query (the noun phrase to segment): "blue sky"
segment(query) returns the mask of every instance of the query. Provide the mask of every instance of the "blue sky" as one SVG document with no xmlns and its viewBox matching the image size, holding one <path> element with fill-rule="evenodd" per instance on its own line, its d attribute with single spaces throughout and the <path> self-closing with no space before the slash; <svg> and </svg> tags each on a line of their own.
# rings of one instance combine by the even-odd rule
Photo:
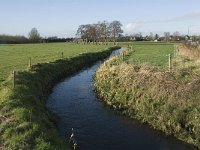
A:
<svg viewBox="0 0 200 150">
<path fill-rule="evenodd" d="M 119 20 L 123 25 L 124 34 L 131 34 L 141 32 L 144 34 L 149 34 L 150 32 L 162 34 L 163 32 L 168 31 L 171 33 L 178 31 L 183 34 L 187 33 L 189 26 L 190 34 L 200 34 L 200 0 L 0 0 L 0 34 L 21 35 L 27 36 L 32 27 L 36 27 L 44 38 L 46 36 L 70 37 L 74 36 L 79 25 L 83 24 L 94 23 L 105 20 L 108 21 Z"/>
</svg>

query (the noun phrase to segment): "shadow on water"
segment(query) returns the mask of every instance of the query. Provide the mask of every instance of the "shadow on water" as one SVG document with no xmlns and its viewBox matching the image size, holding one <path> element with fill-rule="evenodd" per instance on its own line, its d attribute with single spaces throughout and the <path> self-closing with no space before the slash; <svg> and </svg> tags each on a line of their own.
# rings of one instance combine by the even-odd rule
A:
<svg viewBox="0 0 200 150">
<path fill-rule="evenodd" d="M 183 150 L 192 149 L 191 145 L 184 144 L 183 142 L 179 141 L 172 137 L 167 137 L 163 135 L 158 132 L 151 129 L 147 126 L 141 124 L 136 121 L 131 121 L 115 112 L 107 107 L 105 107 L 103 103 L 99 101 L 94 92 L 93 81 L 93 75 L 96 70 L 99 67 L 100 61 L 89 68 L 83 70 L 75 75 L 66 79 L 59 83 L 53 88 L 52 93 L 49 97 L 46 105 L 49 110 L 60 118 L 57 123 L 57 127 L 61 136 L 66 139 L 66 142 L 68 142 L 71 132 L 71 128 L 74 128 L 75 137 L 78 142 L 78 144 L 82 150 L 131 150 L 135 149 L 140 150 L 145 150 L 149 149 L 154 150 Z M 118 54 L 122 50 L 114 51 L 114 55 Z"/>
</svg>

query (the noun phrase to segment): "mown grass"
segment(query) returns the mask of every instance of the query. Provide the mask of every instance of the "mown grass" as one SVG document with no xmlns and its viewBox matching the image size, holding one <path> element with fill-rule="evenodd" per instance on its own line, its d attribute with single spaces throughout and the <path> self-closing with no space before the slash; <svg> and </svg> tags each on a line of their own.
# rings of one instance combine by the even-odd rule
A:
<svg viewBox="0 0 200 150">
<path fill-rule="evenodd" d="M 21 149 L 26 150 L 33 149 L 42 150 L 40 149 L 56 150 L 54 149 L 64 150 L 68 149 L 66 142 L 59 136 L 57 131 L 55 127 L 56 118 L 54 118 L 52 114 L 49 113 L 45 106 L 45 102 L 50 91 L 53 85 L 62 78 L 67 76 L 91 64 L 100 59 L 102 59 L 108 56 L 114 48 L 106 49 L 95 52 L 81 54 L 73 57 L 62 59 L 57 60 L 53 62 L 38 64 L 34 65 L 29 69 L 17 72 L 16 77 L 16 86 L 13 90 L 11 83 L 11 78 L 7 80 L 2 84 L 2 88 L 0 92 L 0 149 L 17 150 Z"/>
<path fill-rule="evenodd" d="M 64 58 L 69 57 L 71 57 L 80 54 L 78 53 L 91 52 L 95 52 L 99 51 L 104 50 L 110 46 L 108 45 L 89 45 L 70 43 L 44 43 L 42 44 L 1 44 L 0 47 L 0 84 L 2 83 L 1 82 L 6 80 L 13 70 L 14 70 L 18 71 L 27 69 L 29 62 L 29 57 L 31 57 L 33 65 L 39 63 L 54 61 L 61 58 L 62 56 L 62 51 L 64 55 Z"/>
<path fill-rule="evenodd" d="M 107 45 L 91 45 L 87 44 L 87 45 L 82 44 L 70 43 L 43 43 L 41 44 L 1 44 L 0 47 L 0 84 L 7 79 L 7 78 L 11 73 L 14 70 L 18 71 L 27 69 L 29 62 L 30 57 L 33 65 L 39 63 L 54 61 L 61 58 L 63 53 L 65 58 L 74 56 L 79 54 L 79 53 L 100 51 L 109 47 L 114 43 L 110 43 Z M 133 46 L 134 51 L 126 58 L 128 63 L 150 63 L 154 65 L 163 66 L 167 65 L 168 58 L 166 55 L 173 52 L 173 44 L 158 43 L 146 42 L 125 42 L 123 43 L 118 43 L 118 45 L 127 47 L 128 45 Z"/>
<path fill-rule="evenodd" d="M 133 50 L 126 56 L 125 60 L 127 63 L 136 64 L 147 64 L 160 67 L 167 67 L 168 65 L 168 54 L 172 54 L 171 55 L 173 58 L 174 49 L 174 45 L 170 43 L 162 43 L 144 42 L 132 42 L 134 43 L 128 42 L 130 43 L 118 43 L 125 46 L 130 45 L 128 46 L 132 46 Z"/>
<path fill-rule="evenodd" d="M 128 63 L 127 59 L 122 62 L 122 56 L 113 58 L 104 63 L 96 73 L 95 76 L 95 86 L 97 93 L 107 104 L 123 113 L 131 118 L 140 120 L 142 122 L 147 123 L 154 128 L 162 131 L 168 135 L 172 135 L 185 142 L 194 145 L 200 149 L 200 91 L 199 93 L 200 85 L 200 73 L 194 72 L 192 67 L 177 68 L 170 71 L 166 68 L 162 67 L 156 67 L 151 65 L 134 63 Z M 131 56 L 128 52 L 126 57 L 129 58 Z"/>
</svg>

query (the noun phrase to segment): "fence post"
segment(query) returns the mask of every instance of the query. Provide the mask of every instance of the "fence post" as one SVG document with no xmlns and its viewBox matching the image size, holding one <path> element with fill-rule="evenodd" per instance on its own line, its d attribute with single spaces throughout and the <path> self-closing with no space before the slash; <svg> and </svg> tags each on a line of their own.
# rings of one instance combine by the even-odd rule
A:
<svg viewBox="0 0 200 150">
<path fill-rule="evenodd" d="M 169 66 L 169 70 L 171 70 L 171 54 L 168 55 Z"/>
<path fill-rule="evenodd" d="M 31 67 L 32 66 L 31 61 L 31 57 L 29 57 L 29 67 Z"/>
<path fill-rule="evenodd" d="M 14 70 L 12 74 L 13 74 L 13 88 L 15 88 L 15 78 L 16 72 Z"/>
</svg>

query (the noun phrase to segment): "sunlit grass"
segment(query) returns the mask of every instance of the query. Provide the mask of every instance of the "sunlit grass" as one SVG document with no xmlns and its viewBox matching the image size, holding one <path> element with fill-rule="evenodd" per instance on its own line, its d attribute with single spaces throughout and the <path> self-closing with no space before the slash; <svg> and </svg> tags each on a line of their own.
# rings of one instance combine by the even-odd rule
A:
<svg viewBox="0 0 200 150">
<path fill-rule="evenodd" d="M 32 63 L 33 64 L 41 63 L 45 62 L 54 61 L 58 59 L 62 58 L 62 51 L 64 56 L 65 57 L 69 57 L 74 56 L 80 53 L 89 52 L 94 52 L 102 50 L 107 48 L 111 45 L 88 45 L 72 43 L 43 43 L 41 44 L 6 44 L 0 45 L 0 83 L 6 79 L 13 70 L 20 71 L 18 70 L 23 70 L 27 68 L 29 63 L 29 57 L 31 57 Z"/>
<path fill-rule="evenodd" d="M 129 45 L 133 47 L 133 51 L 127 56 L 126 57 L 126 62 L 133 64 L 149 64 L 154 66 L 163 67 L 167 67 L 168 65 L 168 54 L 171 54 L 173 57 L 174 48 L 173 44 L 153 43 L 134 43 Z"/>
</svg>

